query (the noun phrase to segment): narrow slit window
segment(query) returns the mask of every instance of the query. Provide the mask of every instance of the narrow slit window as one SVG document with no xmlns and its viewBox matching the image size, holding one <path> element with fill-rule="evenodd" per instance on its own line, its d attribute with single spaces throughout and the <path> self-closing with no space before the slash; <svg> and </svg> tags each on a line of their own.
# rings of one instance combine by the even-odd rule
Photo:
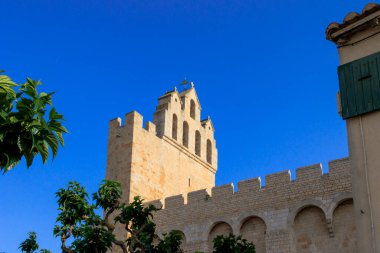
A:
<svg viewBox="0 0 380 253">
<path fill-rule="evenodd" d="M 207 162 L 210 164 L 212 164 L 212 144 L 210 140 L 208 138 L 207 143 Z"/>
<path fill-rule="evenodd" d="M 187 122 L 185 120 L 183 123 L 183 135 L 182 142 L 183 146 L 184 146 L 188 148 L 189 142 L 188 143 L 189 135 L 189 126 Z"/>
<path fill-rule="evenodd" d="M 195 134 L 195 151 L 196 155 L 201 156 L 201 136 L 199 131 L 197 130 Z"/>
<path fill-rule="evenodd" d="M 178 120 L 176 114 L 173 114 L 172 125 L 172 138 L 176 140 L 177 140 L 177 136 Z"/>
</svg>

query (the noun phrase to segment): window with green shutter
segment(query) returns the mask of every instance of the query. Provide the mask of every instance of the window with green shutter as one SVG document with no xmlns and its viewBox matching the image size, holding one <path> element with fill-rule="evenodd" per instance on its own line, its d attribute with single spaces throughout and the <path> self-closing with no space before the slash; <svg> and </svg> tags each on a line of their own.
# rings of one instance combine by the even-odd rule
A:
<svg viewBox="0 0 380 253">
<path fill-rule="evenodd" d="M 380 109 L 380 52 L 375 54 L 365 57 L 338 67 L 338 71 L 340 88 L 340 93 L 343 119 L 345 119 L 357 116 Z"/>
</svg>

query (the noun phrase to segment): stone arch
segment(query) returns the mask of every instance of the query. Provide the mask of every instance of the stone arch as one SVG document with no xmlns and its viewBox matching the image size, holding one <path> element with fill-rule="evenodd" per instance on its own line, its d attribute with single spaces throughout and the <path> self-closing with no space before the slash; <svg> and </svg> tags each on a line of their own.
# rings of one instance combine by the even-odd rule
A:
<svg viewBox="0 0 380 253">
<path fill-rule="evenodd" d="M 176 233 L 181 235 L 182 239 L 181 247 L 180 247 L 184 253 L 188 252 L 188 248 L 186 236 L 184 232 L 180 229 L 171 229 L 170 232 L 175 232 Z M 156 231 L 158 238 L 154 238 L 153 243 L 153 245 L 158 245 L 159 241 L 159 240 L 164 238 L 164 234 L 168 234 L 169 232 L 167 231 L 161 232 L 163 231 L 157 230 Z"/>
<path fill-rule="evenodd" d="M 208 245 L 207 243 L 208 251 L 206 252 L 212 252 L 213 246 L 213 239 L 219 235 L 228 235 L 234 232 L 230 224 L 224 221 L 217 221 L 219 222 L 214 222 L 210 228 L 209 232 L 208 233 Z"/>
<path fill-rule="evenodd" d="M 189 143 L 189 126 L 186 120 L 185 122 L 184 120 L 183 125 L 183 133 L 182 142 L 183 146 L 187 147 L 188 149 Z"/>
<path fill-rule="evenodd" d="M 201 135 L 199 131 L 197 130 L 196 129 L 195 136 L 195 153 L 196 155 L 201 156 Z"/>
<path fill-rule="evenodd" d="M 294 219 L 293 226 L 294 235 L 296 250 L 297 253 L 307 253 L 311 252 L 316 253 L 333 252 L 335 251 L 329 251 L 335 249 L 331 245 L 331 241 L 329 236 L 329 232 L 326 220 L 326 215 L 324 210 L 320 207 L 316 205 L 307 205 L 300 209 L 299 209 Z"/>
<path fill-rule="evenodd" d="M 354 215 L 353 198 L 345 198 L 338 202 L 332 213 L 332 225 L 336 251 L 334 252 L 341 253 L 352 253 L 356 252 L 356 227 L 354 219 Z"/>
<path fill-rule="evenodd" d="M 338 195 L 333 199 L 326 212 L 327 219 L 332 221 L 333 217 L 334 210 L 343 202 L 350 199 L 353 199 L 353 197 L 352 193 L 346 192 L 348 193 L 342 193 Z"/>
<path fill-rule="evenodd" d="M 292 227 L 294 223 L 295 218 L 300 211 L 307 207 L 314 206 L 320 208 L 324 213 L 327 218 L 327 209 L 325 205 L 324 205 L 322 201 L 314 199 L 309 199 L 301 202 L 297 205 L 292 208 L 291 209 L 289 214 L 288 217 L 287 224 L 288 222 L 288 227 Z"/>
<path fill-rule="evenodd" d="M 259 253 L 265 253 L 266 251 L 266 239 L 265 241 L 266 236 L 267 226 L 264 220 L 261 218 L 257 216 L 248 216 L 242 220 L 240 228 L 240 235 L 245 239 L 255 244 L 256 252 Z"/>
<path fill-rule="evenodd" d="M 187 242 L 185 233 L 180 230 L 174 230 L 174 231 L 182 236 L 182 241 L 181 248 L 183 252 L 187 252 Z"/>
<path fill-rule="evenodd" d="M 192 98 L 190 101 L 190 117 L 194 119 L 195 119 L 195 110 L 196 106 L 194 101 Z"/>
<path fill-rule="evenodd" d="M 172 123 L 172 138 L 176 140 L 177 140 L 178 124 L 178 119 L 176 114 L 173 114 Z"/>
<path fill-rule="evenodd" d="M 210 140 L 208 138 L 207 141 L 207 162 L 210 164 L 212 164 L 212 144 Z"/>
</svg>

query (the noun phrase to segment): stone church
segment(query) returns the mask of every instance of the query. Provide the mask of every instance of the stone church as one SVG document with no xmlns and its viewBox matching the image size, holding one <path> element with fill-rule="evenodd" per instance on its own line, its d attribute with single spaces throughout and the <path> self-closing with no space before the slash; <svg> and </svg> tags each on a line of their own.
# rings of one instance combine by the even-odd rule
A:
<svg viewBox="0 0 380 253">
<path fill-rule="evenodd" d="M 320 163 L 296 169 L 296 179 L 291 181 L 290 170 L 264 176 L 266 184 L 262 186 L 260 177 L 238 182 L 237 186 L 230 184 L 215 187 L 215 177 L 218 167 L 218 152 L 211 118 L 201 119 L 201 104 L 193 85 L 181 92 L 175 89 L 159 97 L 153 121 L 143 125 L 143 117 L 135 111 L 126 114 L 124 123 L 118 118 L 110 121 L 108 141 L 107 178 L 121 182 L 124 192 L 123 201 L 130 202 L 137 194 L 147 201 L 162 208 L 154 217 L 159 232 L 164 233 L 174 229 L 182 232 L 184 237 L 183 248 L 185 252 L 212 252 L 212 240 L 218 235 L 233 233 L 242 236 L 255 244 L 258 253 L 348 253 L 352 252 L 380 253 L 380 197 L 379 193 L 380 171 L 380 4 L 369 4 L 359 13 L 349 13 L 341 23 L 331 23 L 326 30 L 327 39 L 337 45 L 340 61 L 338 71 L 340 88 L 337 97 L 339 113 L 346 122 L 350 157 L 329 161 L 329 173 L 323 174 Z"/>
</svg>

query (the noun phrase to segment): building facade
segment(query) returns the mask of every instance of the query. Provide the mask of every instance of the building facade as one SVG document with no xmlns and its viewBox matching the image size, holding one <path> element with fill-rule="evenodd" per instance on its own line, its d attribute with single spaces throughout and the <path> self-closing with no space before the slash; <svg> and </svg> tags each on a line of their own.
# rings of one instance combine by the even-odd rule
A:
<svg viewBox="0 0 380 253">
<path fill-rule="evenodd" d="M 380 178 L 380 74 L 380 23 L 380 5 L 370 3 L 360 13 L 350 13 L 341 24 L 332 22 L 326 30 L 327 38 L 337 44 L 341 62 L 339 69 L 340 91 L 338 98 L 339 111 L 347 123 L 349 147 L 349 157 L 329 162 L 329 172 L 323 175 L 320 163 L 296 169 L 296 179 L 291 181 L 290 170 L 265 176 L 266 186 L 262 185 L 260 177 L 238 182 L 237 188 L 232 184 L 215 187 L 215 174 L 217 170 L 218 154 L 211 117 L 201 120 L 201 107 L 194 85 L 180 92 L 175 89 L 159 97 L 153 122 L 147 122 L 143 128 L 143 117 L 136 112 L 127 113 L 124 125 L 119 118 L 111 121 L 109 126 L 107 170 L 107 178 L 121 182 L 124 192 L 124 201 L 128 202 L 138 195 L 147 201 L 163 208 L 153 217 L 161 234 L 175 229 L 182 232 L 184 239 L 183 248 L 185 252 L 212 252 L 212 240 L 218 235 L 239 234 L 255 244 L 258 253 L 303 253 L 310 252 L 321 253 L 380 252 L 380 198 L 376 195 L 379 188 L 376 183 Z"/>
</svg>

